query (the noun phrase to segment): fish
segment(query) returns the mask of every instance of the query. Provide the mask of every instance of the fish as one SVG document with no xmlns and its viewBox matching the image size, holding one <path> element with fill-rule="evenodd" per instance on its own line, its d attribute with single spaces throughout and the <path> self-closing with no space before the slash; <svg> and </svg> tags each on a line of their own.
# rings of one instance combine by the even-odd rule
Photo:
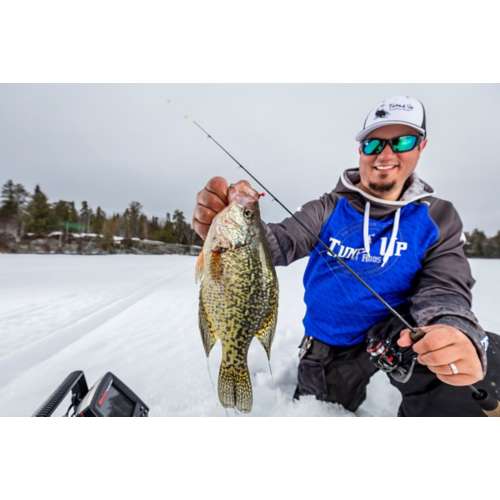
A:
<svg viewBox="0 0 500 500">
<path fill-rule="evenodd" d="M 222 344 L 222 354 L 218 380 L 218 397 L 223 408 L 233 408 L 244 413 L 250 412 L 253 404 L 253 396 L 247 358 L 249 348 L 254 336 L 261 342 L 270 363 L 271 347 L 276 329 L 279 288 L 276 272 L 272 262 L 260 216 L 258 200 L 260 195 L 251 188 L 237 189 L 230 185 L 228 192 L 228 205 L 214 217 L 196 264 L 196 279 L 200 283 L 199 300 L 199 327 L 203 345 L 207 358 L 218 339 Z"/>
</svg>

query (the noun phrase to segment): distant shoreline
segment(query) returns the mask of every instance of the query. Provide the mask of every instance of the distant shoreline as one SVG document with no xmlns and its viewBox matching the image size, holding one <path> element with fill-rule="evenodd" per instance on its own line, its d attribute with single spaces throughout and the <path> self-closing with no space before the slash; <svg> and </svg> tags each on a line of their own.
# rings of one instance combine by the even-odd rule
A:
<svg viewBox="0 0 500 500">
<path fill-rule="evenodd" d="M 190 245 L 174 243 L 169 243 L 147 240 L 138 240 L 130 241 L 127 245 L 115 244 L 111 249 L 104 249 L 95 243 L 95 241 L 79 241 L 61 244 L 59 240 L 48 238 L 41 238 L 35 240 L 23 243 L 16 243 L 0 250 L 0 254 L 50 255 L 187 255 L 196 256 L 201 252 L 201 247 L 197 245 Z"/>
</svg>

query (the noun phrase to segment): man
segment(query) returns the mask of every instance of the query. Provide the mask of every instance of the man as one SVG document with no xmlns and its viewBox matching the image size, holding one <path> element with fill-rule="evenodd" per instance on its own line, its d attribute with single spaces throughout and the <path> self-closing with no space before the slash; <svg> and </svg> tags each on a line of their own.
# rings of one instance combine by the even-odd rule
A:
<svg viewBox="0 0 500 500">
<path fill-rule="evenodd" d="M 359 168 L 345 170 L 334 191 L 304 205 L 294 214 L 334 252 L 341 257 L 394 307 L 426 332 L 424 338 L 412 345 L 408 330 L 402 329 L 397 343 L 402 347 L 411 346 L 418 356 L 414 374 L 406 385 L 390 380 L 403 394 L 399 416 L 483 416 L 466 386 L 481 380 L 486 372 L 487 337 L 471 311 L 471 288 L 474 282 L 463 249 L 462 223 L 452 204 L 434 196 L 434 191 L 414 173 L 419 159 L 427 144 L 424 106 L 413 97 L 397 96 L 383 101 L 369 113 L 356 139 L 359 143 Z M 373 295 L 337 263 L 297 221 L 290 217 L 278 224 L 264 224 L 274 265 L 287 265 L 300 258 L 310 256 L 304 275 L 306 314 L 304 318 L 305 335 L 302 345 L 296 397 L 312 393 L 319 399 L 339 403 L 354 412 L 366 398 L 366 386 L 376 369 L 366 353 L 366 335 L 403 327 Z M 198 195 L 193 220 L 194 229 L 204 239 L 213 217 L 227 205 L 227 180 L 215 176 Z M 239 181 L 242 189 L 251 189 L 247 181 Z"/>
</svg>

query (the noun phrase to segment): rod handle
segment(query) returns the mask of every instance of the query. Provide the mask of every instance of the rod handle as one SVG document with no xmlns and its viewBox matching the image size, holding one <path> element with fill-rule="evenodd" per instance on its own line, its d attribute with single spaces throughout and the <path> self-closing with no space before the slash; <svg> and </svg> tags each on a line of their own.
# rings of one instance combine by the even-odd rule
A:
<svg viewBox="0 0 500 500">
<path fill-rule="evenodd" d="M 483 412 L 489 417 L 500 417 L 500 402 L 495 398 L 489 395 L 486 390 L 476 388 L 472 395 L 474 399 L 480 406 Z"/>
</svg>

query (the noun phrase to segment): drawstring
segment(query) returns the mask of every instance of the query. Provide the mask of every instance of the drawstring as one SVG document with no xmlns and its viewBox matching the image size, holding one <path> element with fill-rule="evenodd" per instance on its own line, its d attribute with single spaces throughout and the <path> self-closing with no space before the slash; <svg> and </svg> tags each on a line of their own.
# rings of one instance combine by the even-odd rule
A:
<svg viewBox="0 0 500 500">
<path fill-rule="evenodd" d="M 391 235 L 383 257 L 381 268 L 385 266 L 389 259 L 394 253 L 394 249 L 397 238 L 399 227 L 400 217 L 400 213 L 401 209 L 399 207 L 395 214 L 393 226 Z M 370 249 L 371 239 L 369 233 L 370 202 L 366 201 L 365 205 L 363 225 L 363 237 L 364 249 L 366 254 L 370 255 Z"/>
<path fill-rule="evenodd" d="M 397 237 L 399 226 L 400 217 L 400 213 L 401 209 L 398 208 L 395 215 L 392 232 L 387 249 L 383 257 L 382 268 L 387 263 L 389 259 L 394 253 L 394 248 Z"/>
<path fill-rule="evenodd" d="M 365 206 L 363 226 L 363 237 L 364 247 L 366 254 L 370 255 L 370 243 L 369 226 L 370 206 L 370 202 L 366 200 Z"/>
</svg>

